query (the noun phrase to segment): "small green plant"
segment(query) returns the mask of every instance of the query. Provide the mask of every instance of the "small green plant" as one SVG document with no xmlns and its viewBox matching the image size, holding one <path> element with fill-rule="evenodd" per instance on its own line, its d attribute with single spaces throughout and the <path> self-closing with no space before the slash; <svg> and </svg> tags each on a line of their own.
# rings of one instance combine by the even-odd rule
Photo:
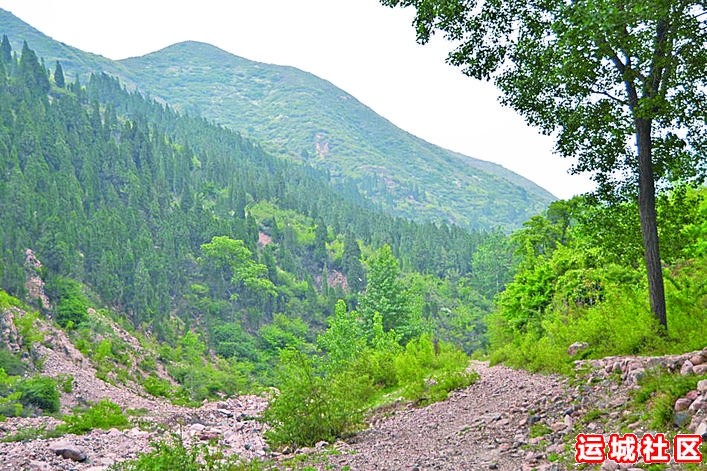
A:
<svg viewBox="0 0 707 471">
<path fill-rule="evenodd" d="M 61 374 L 56 377 L 56 380 L 62 392 L 66 393 L 70 393 L 73 391 L 74 383 L 74 379 L 73 375 L 67 374 Z"/>
<path fill-rule="evenodd" d="M 82 434 L 86 433 L 94 429 L 100 429 L 121 428 L 129 425 L 128 420 L 118 405 L 105 398 L 86 409 L 76 410 L 73 414 L 62 417 L 65 423 L 57 427 L 57 430 L 65 433 Z"/>
<path fill-rule="evenodd" d="M 205 445 L 187 447 L 179 437 L 175 435 L 171 440 L 152 443 L 153 451 L 143 454 L 134 460 L 126 461 L 111 466 L 110 470 L 115 471 L 170 471 L 174 470 L 187 471 L 256 471 L 265 470 L 264 464 L 256 460 L 248 461 L 242 461 L 236 456 L 226 457 L 220 450 L 213 450 Z"/>
<path fill-rule="evenodd" d="M 529 435 L 531 439 L 532 438 L 542 437 L 552 433 L 552 429 L 547 425 L 543 423 L 539 422 L 531 426 Z"/>
<path fill-rule="evenodd" d="M 27 427 L 19 429 L 17 432 L 11 435 L 8 435 L 0 439 L 1 442 L 25 442 L 45 437 L 45 433 L 46 431 L 45 427 L 41 426 L 39 427 Z"/>
</svg>

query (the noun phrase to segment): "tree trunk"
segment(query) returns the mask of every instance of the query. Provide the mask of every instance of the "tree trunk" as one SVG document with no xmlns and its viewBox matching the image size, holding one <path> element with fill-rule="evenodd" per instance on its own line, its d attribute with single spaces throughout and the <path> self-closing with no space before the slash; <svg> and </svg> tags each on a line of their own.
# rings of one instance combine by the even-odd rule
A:
<svg viewBox="0 0 707 471">
<path fill-rule="evenodd" d="M 651 120 L 639 118 L 635 121 L 638 156 L 639 194 L 638 202 L 645 259 L 648 277 L 651 308 L 654 315 L 660 324 L 667 328 L 666 306 L 657 228 L 657 219 L 655 197 L 655 184 L 652 163 Z"/>
</svg>

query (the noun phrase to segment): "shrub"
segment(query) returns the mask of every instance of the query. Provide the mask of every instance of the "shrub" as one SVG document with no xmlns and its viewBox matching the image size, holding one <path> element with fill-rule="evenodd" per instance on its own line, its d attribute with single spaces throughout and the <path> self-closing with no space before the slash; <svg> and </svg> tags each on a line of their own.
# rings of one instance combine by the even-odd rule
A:
<svg viewBox="0 0 707 471">
<path fill-rule="evenodd" d="M 0 368 L 5 370 L 6 373 L 11 376 L 20 376 L 24 373 L 25 369 L 25 365 L 23 361 L 16 355 L 9 351 L 8 349 L 0 347 Z"/>
<path fill-rule="evenodd" d="M 282 364 L 280 393 L 270 404 L 264 415 L 264 419 L 273 428 L 266 432 L 266 438 L 275 445 L 308 446 L 322 440 L 330 442 L 352 430 L 361 423 L 365 405 L 372 396 L 374 391 L 370 378 L 350 371 L 346 371 L 326 377 L 318 374 L 313 365 L 312 359 L 299 350 L 288 348 L 282 352 Z"/>
<path fill-rule="evenodd" d="M 143 454 L 136 459 L 115 464 L 108 469 L 115 471 L 170 471 L 174 470 L 187 471 L 257 471 L 265 468 L 258 461 L 243 462 L 237 456 L 226 457 L 219 451 L 212 451 L 205 445 L 186 447 L 181 439 L 176 435 L 169 441 L 152 443 L 153 451 Z"/>
<path fill-rule="evenodd" d="M 20 401 L 25 407 L 30 406 L 34 406 L 40 408 L 45 412 L 52 413 L 58 412 L 60 407 L 59 394 L 55 380 L 45 376 L 37 376 L 32 378 L 18 381 L 15 387 L 17 392 L 21 393 Z"/>
<path fill-rule="evenodd" d="M 81 410 L 77 410 L 72 414 L 63 417 L 65 424 L 60 425 L 57 430 L 65 433 L 82 434 L 97 428 L 102 429 L 119 428 L 127 426 L 129 422 L 119 406 L 107 399 L 103 399 L 87 409 Z"/>
<path fill-rule="evenodd" d="M 158 397 L 170 397 L 172 394 L 172 386 L 169 381 L 160 378 L 156 376 L 148 376 L 143 382 L 143 386 L 148 394 Z"/>
</svg>

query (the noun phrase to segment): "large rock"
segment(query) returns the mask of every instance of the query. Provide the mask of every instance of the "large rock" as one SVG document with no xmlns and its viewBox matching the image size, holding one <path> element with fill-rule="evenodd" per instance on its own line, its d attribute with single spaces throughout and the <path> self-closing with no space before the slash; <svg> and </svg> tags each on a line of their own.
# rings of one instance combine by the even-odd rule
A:
<svg viewBox="0 0 707 471">
<path fill-rule="evenodd" d="M 692 373 L 693 372 L 693 368 L 694 366 L 690 360 L 685 360 L 680 370 L 680 375 L 685 376 Z"/>
<path fill-rule="evenodd" d="M 694 401 L 686 397 L 683 397 L 676 400 L 674 407 L 674 410 L 677 412 L 683 411 L 688 409 L 692 403 Z"/>
<path fill-rule="evenodd" d="M 692 370 L 694 374 L 699 375 L 707 374 L 707 363 L 703 364 L 701 364 L 693 367 Z"/>
<path fill-rule="evenodd" d="M 86 461 L 87 457 L 86 453 L 80 448 L 68 442 L 59 442 L 53 444 L 49 447 L 55 454 L 64 458 L 79 462 L 82 462 Z"/>
<path fill-rule="evenodd" d="M 703 380 L 702 380 L 697 383 L 697 391 L 703 393 L 707 392 L 707 379 Z"/>
<path fill-rule="evenodd" d="M 585 342 L 575 342 L 568 347 L 567 352 L 569 356 L 573 356 L 582 351 L 587 349 L 589 346 L 589 344 Z"/>
</svg>

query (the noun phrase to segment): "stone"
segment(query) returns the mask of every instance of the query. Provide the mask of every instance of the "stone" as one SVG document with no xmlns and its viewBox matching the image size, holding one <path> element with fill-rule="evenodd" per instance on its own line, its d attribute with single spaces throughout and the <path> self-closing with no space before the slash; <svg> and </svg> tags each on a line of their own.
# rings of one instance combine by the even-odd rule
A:
<svg viewBox="0 0 707 471">
<path fill-rule="evenodd" d="M 694 355 L 689 359 L 693 364 L 695 366 L 700 365 L 704 363 L 707 363 L 707 360 L 700 354 L 696 354 L 698 355 Z"/>
<path fill-rule="evenodd" d="M 207 427 L 204 425 L 199 423 L 195 423 L 195 424 L 190 425 L 189 430 L 191 432 L 194 434 L 202 432 Z"/>
<path fill-rule="evenodd" d="M 680 411 L 673 414 L 673 422 L 677 427 L 681 428 L 690 422 L 691 416 L 690 412 L 684 411 Z"/>
<path fill-rule="evenodd" d="M 79 462 L 82 462 L 86 461 L 87 457 L 86 453 L 80 448 L 70 443 L 66 442 L 60 442 L 50 445 L 49 449 L 52 450 L 55 454 L 64 458 Z"/>
<path fill-rule="evenodd" d="M 574 356 L 580 352 L 587 349 L 589 346 L 589 344 L 585 342 L 575 342 L 568 347 L 567 352 L 569 356 Z"/>
<path fill-rule="evenodd" d="M 216 411 L 227 417 L 233 417 L 233 415 L 234 415 L 232 411 L 227 409 L 220 408 Z"/>
<path fill-rule="evenodd" d="M 686 360 L 683 364 L 680 370 L 680 375 L 685 376 L 691 374 L 694 366 L 689 360 Z"/>
<path fill-rule="evenodd" d="M 696 429 L 694 434 L 702 436 L 703 440 L 707 440 L 707 420 L 704 420 Z"/>
<path fill-rule="evenodd" d="M 684 397 L 690 399 L 692 402 L 700 396 L 700 393 L 696 390 L 691 390 L 693 391 L 689 391 Z"/>
<path fill-rule="evenodd" d="M 317 442 L 315 445 L 315 449 L 320 450 L 329 445 L 330 444 L 326 441 L 322 441 L 324 440 Z"/>
<path fill-rule="evenodd" d="M 616 471 L 620 469 L 620 468 L 619 464 L 612 460 L 611 460 L 606 459 L 603 463 L 601 467 L 601 471 Z"/>
<path fill-rule="evenodd" d="M 693 413 L 694 413 L 700 410 L 707 409 L 707 397 L 703 396 L 701 396 L 701 397 L 692 402 L 688 410 Z"/>
<path fill-rule="evenodd" d="M 686 397 L 682 397 L 682 398 L 677 399 L 674 406 L 674 410 L 677 412 L 683 411 L 687 410 L 690 406 L 692 403 L 694 401 Z"/>
<path fill-rule="evenodd" d="M 692 370 L 694 374 L 699 375 L 707 374 L 707 363 L 703 364 L 701 364 L 693 367 Z"/>
<path fill-rule="evenodd" d="M 697 391 L 703 393 L 707 392 L 707 379 L 703 380 L 702 380 L 697 383 Z"/>
<path fill-rule="evenodd" d="M 51 466 L 47 463 L 40 461 L 32 460 L 34 461 L 30 461 L 28 470 L 32 471 L 51 471 Z"/>
</svg>

